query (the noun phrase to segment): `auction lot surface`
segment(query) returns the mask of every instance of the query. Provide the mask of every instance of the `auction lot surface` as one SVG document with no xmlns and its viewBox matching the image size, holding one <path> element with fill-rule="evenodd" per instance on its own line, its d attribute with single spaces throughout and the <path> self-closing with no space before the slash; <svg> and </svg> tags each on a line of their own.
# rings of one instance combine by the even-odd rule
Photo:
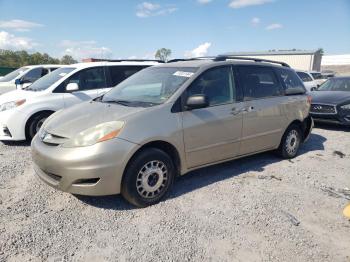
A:
<svg viewBox="0 0 350 262">
<path fill-rule="evenodd" d="M 302 148 L 298 157 L 290 161 L 280 159 L 270 152 L 200 170 L 178 179 L 169 197 L 158 205 L 143 209 L 135 209 L 118 196 L 102 197 L 78 197 L 52 189 L 39 180 L 32 172 L 29 146 L 21 143 L 6 145 L 0 143 L 0 261 L 157 261 L 350 261 L 350 222 L 341 213 L 350 200 L 346 200 L 346 188 L 350 188 L 350 129 L 323 126 L 315 129 L 310 139 Z"/>
</svg>

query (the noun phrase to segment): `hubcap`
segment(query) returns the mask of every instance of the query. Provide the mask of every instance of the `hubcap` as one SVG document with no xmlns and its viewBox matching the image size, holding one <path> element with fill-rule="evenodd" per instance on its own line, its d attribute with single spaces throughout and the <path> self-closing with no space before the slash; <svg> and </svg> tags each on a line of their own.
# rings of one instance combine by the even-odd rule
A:
<svg viewBox="0 0 350 262">
<path fill-rule="evenodd" d="M 299 136 L 297 131 L 295 130 L 291 130 L 288 134 L 286 141 L 286 151 L 291 155 L 295 154 L 295 153 L 298 148 L 299 140 Z"/>
<path fill-rule="evenodd" d="M 142 167 L 137 176 L 136 185 L 137 191 L 139 195 L 145 198 L 153 198 L 160 194 L 164 189 L 166 185 L 168 178 L 167 168 L 163 162 L 156 160 L 147 163 Z"/>
<path fill-rule="evenodd" d="M 40 129 L 44 122 L 45 122 L 46 118 L 42 118 L 44 119 L 40 119 L 37 124 L 36 127 L 36 131 L 35 129 L 36 133 L 38 133 Z"/>
</svg>

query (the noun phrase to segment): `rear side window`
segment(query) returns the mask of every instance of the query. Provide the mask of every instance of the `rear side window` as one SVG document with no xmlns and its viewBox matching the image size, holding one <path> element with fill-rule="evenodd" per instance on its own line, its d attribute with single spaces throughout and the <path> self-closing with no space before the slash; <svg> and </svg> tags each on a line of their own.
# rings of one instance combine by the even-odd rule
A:
<svg viewBox="0 0 350 262">
<path fill-rule="evenodd" d="M 148 66 L 108 66 L 107 68 L 109 69 L 111 80 L 111 86 L 115 86 L 127 78 L 139 71 L 147 67 Z"/>
<path fill-rule="evenodd" d="M 266 67 L 243 66 L 239 68 L 239 72 L 241 84 L 243 88 L 244 96 L 244 100 L 251 100 L 264 98 L 278 96 L 282 95 L 282 89 L 280 84 L 275 74 L 273 69 Z"/>
<path fill-rule="evenodd" d="M 304 89 L 304 86 L 301 80 L 294 71 L 290 70 L 282 69 L 277 70 L 279 71 L 280 75 L 286 89 L 290 89 L 294 88 L 301 89 L 299 88 Z"/>
<path fill-rule="evenodd" d="M 307 73 L 301 72 L 297 72 L 297 75 L 301 78 L 303 82 L 308 82 L 312 81 L 312 79 Z"/>
</svg>

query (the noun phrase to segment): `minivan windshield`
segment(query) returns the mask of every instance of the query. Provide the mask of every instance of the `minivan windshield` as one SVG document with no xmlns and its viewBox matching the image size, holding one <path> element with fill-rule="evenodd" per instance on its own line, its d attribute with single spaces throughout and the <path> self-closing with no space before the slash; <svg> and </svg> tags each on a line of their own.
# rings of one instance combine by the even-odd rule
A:
<svg viewBox="0 0 350 262">
<path fill-rule="evenodd" d="M 58 81 L 65 76 L 77 68 L 71 67 L 63 67 L 56 70 L 51 73 L 44 76 L 33 83 L 33 84 L 26 88 L 26 90 L 35 91 L 41 91 L 45 90 Z"/>
<path fill-rule="evenodd" d="M 332 78 L 328 80 L 320 86 L 317 90 L 318 91 L 350 91 L 350 77 L 346 78 Z"/>
<path fill-rule="evenodd" d="M 18 69 L 14 71 L 13 71 L 6 75 L 2 78 L 1 77 L 0 82 L 8 82 L 13 80 L 20 75 L 25 72 L 30 68 L 27 67 L 22 67 Z"/>
<path fill-rule="evenodd" d="M 113 102 L 120 103 L 124 105 L 139 105 L 150 106 L 164 103 L 169 98 L 198 70 L 198 68 L 192 67 L 150 67 L 135 74 L 115 87 L 103 96 L 102 102 Z"/>
</svg>

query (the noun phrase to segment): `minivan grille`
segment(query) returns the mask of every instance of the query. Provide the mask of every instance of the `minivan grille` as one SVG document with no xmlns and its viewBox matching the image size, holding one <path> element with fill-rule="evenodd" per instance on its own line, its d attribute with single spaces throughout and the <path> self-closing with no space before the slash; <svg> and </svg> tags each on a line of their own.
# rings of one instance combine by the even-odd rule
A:
<svg viewBox="0 0 350 262">
<path fill-rule="evenodd" d="M 322 114 L 336 114 L 336 107 L 333 105 L 316 104 L 312 104 L 310 109 L 311 113 Z"/>
</svg>

